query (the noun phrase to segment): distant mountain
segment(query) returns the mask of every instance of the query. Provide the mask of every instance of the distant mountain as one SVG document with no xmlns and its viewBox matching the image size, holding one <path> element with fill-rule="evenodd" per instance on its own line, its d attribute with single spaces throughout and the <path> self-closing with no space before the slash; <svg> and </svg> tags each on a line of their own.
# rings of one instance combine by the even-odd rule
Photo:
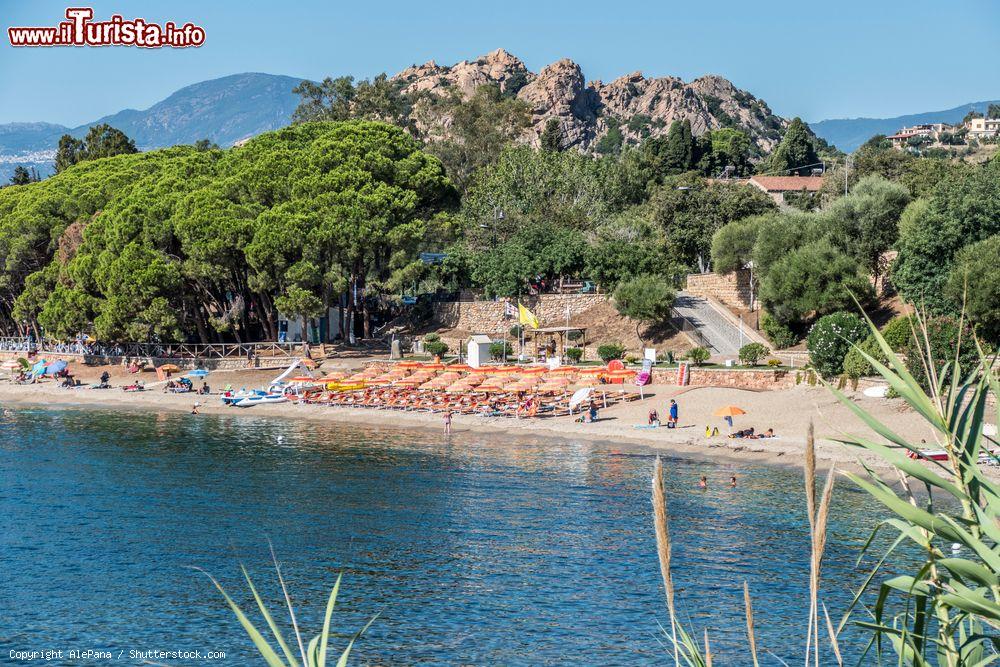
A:
<svg viewBox="0 0 1000 667">
<path fill-rule="evenodd" d="M 290 91 L 303 80 L 293 77 L 256 73 L 244 73 L 198 83 L 181 89 L 146 110 L 128 109 L 73 128 L 47 123 L 13 123 L 0 125 L 0 182 L 7 181 L 16 165 L 33 166 L 44 175 L 51 173 L 54 154 L 60 136 L 67 133 L 81 138 L 94 124 L 107 123 L 127 133 L 141 150 L 195 142 L 201 139 L 209 139 L 222 146 L 229 146 L 240 140 L 288 125 L 300 98 Z"/>
<path fill-rule="evenodd" d="M 955 124 L 960 122 L 968 112 L 974 110 L 984 114 L 990 104 L 999 104 L 998 100 L 971 103 L 943 111 L 927 112 L 880 119 L 874 118 L 832 119 L 809 124 L 816 134 L 843 151 L 852 152 L 873 136 L 880 134 L 891 135 L 902 127 L 928 123 L 942 123 Z"/>
</svg>

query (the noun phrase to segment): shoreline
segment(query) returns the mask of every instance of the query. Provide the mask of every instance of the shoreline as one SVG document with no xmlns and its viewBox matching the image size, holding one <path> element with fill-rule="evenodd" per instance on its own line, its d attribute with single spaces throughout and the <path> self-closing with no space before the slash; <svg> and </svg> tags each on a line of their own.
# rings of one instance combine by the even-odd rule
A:
<svg viewBox="0 0 1000 667">
<path fill-rule="evenodd" d="M 776 394 L 794 394 L 795 401 L 816 403 L 817 413 L 811 416 L 817 427 L 816 449 L 818 461 L 823 468 L 834 466 L 839 470 L 861 471 L 860 461 L 883 471 L 891 469 L 882 460 L 862 450 L 848 447 L 830 439 L 824 428 L 831 420 L 823 417 L 827 405 L 818 405 L 821 399 L 836 400 L 824 389 L 797 389 L 763 393 L 713 387 L 653 387 L 647 393 L 648 399 L 603 409 L 597 422 L 590 424 L 576 423 L 571 416 L 520 419 L 455 415 L 452 433 L 545 437 L 589 442 L 703 460 L 735 462 L 751 462 L 788 468 L 800 468 L 803 463 L 807 424 L 801 424 L 800 437 L 788 427 L 781 428 L 778 439 L 730 439 L 724 436 L 706 438 L 700 421 L 689 425 L 683 410 L 697 396 L 711 404 L 716 402 L 716 394 L 744 403 L 752 397 L 759 400 L 761 396 L 780 399 Z M 251 416 L 373 426 L 397 429 L 431 429 L 443 431 L 443 417 L 438 413 L 379 410 L 289 403 L 256 406 L 244 409 L 222 405 L 218 395 L 166 394 L 154 389 L 139 393 L 124 393 L 119 389 L 64 389 L 46 383 L 35 385 L 0 385 L 0 405 L 45 408 L 93 409 L 149 412 L 162 411 L 190 413 L 195 402 L 200 403 L 198 414 L 220 416 Z M 663 411 L 662 404 L 674 397 L 682 407 L 681 426 L 677 428 L 635 429 L 632 424 L 645 423 L 645 412 L 653 406 Z M 801 411 L 801 406 L 788 406 L 790 412 Z M 787 402 L 768 400 L 770 404 Z"/>
</svg>

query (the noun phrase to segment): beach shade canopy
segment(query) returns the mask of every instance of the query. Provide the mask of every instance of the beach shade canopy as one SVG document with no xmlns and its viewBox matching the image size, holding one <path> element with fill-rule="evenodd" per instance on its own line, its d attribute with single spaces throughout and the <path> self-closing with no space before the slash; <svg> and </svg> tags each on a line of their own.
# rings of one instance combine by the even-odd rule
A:
<svg viewBox="0 0 1000 667">
<path fill-rule="evenodd" d="M 185 374 L 189 377 L 202 378 L 206 377 L 209 373 L 209 371 L 204 369 L 197 369 Z"/>
<path fill-rule="evenodd" d="M 570 409 L 574 408 L 585 400 L 589 399 L 593 392 L 592 388 L 587 387 L 579 389 L 575 392 L 570 399 L 569 404 Z"/>
<path fill-rule="evenodd" d="M 33 366 L 31 370 L 33 375 L 40 375 L 44 374 L 47 364 L 46 360 L 42 359 Z"/>
<path fill-rule="evenodd" d="M 739 415 L 745 415 L 746 411 L 736 406 L 729 405 L 717 409 L 713 414 L 718 417 L 733 417 Z"/>
<path fill-rule="evenodd" d="M 164 365 L 157 367 L 161 370 L 165 372 L 174 373 L 179 372 L 181 369 L 177 365 L 173 364 L 164 364 Z"/>
<path fill-rule="evenodd" d="M 64 360 L 58 360 L 46 366 L 45 372 L 49 374 L 53 374 L 61 372 L 68 367 L 68 363 Z"/>
</svg>

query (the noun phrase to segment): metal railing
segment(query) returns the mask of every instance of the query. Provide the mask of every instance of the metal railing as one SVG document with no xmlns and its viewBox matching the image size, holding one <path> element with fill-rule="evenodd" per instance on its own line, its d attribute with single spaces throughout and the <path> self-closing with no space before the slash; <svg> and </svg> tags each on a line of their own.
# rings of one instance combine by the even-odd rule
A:
<svg viewBox="0 0 1000 667">
<path fill-rule="evenodd" d="M 718 351 L 693 323 L 686 317 L 681 314 L 675 309 L 671 307 L 671 322 L 676 329 L 687 335 L 694 340 L 697 345 L 706 349 Z"/>
</svg>

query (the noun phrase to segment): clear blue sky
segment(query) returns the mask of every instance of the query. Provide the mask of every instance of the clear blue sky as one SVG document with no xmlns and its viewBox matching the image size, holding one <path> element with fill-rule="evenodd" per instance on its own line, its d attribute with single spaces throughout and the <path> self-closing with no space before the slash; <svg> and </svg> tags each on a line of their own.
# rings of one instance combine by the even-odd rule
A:
<svg viewBox="0 0 1000 667">
<path fill-rule="evenodd" d="M 491 2 L 298 0 L 279 2 L 220 0 L 141 0 L 93 1 L 96 18 L 104 19 L 115 13 L 162 23 L 194 21 L 207 29 L 207 43 L 199 49 L 77 48 L 11 49 L 5 30 L 10 25 L 56 25 L 68 5 L 44 0 L 0 0 L 0 122 L 41 120 L 75 126 L 124 108 L 146 108 L 183 85 L 232 73 L 256 71 L 318 79 L 328 75 L 352 74 L 360 78 L 430 60 L 448 64 L 502 47 L 523 59 L 535 71 L 558 58 L 568 57 L 580 63 L 587 78 L 609 80 L 639 69 L 647 76 L 676 75 L 688 80 L 707 73 L 720 74 L 767 101 L 778 114 L 811 120 L 849 116 L 887 116 L 948 108 L 967 102 L 1000 98 L 1000 3 L 995 0 L 951 0 L 730 1 L 650 0 L 631 2 L 540 0 Z"/>
</svg>

